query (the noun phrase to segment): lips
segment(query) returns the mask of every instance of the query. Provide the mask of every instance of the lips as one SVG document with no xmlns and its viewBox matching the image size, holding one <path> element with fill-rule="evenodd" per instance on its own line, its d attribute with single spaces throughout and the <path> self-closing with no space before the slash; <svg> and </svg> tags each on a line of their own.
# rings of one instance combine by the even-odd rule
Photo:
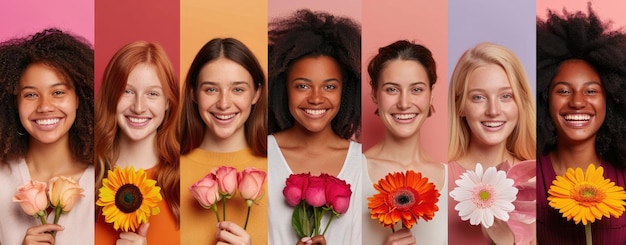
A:
<svg viewBox="0 0 626 245">
<path fill-rule="evenodd" d="M 329 110 L 327 109 L 304 109 L 305 113 L 312 115 L 319 115 L 323 114 L 327 111 Z"/>
<path fill-rule="evenodd" d="M 130 122 L 135 123 L 143 123 L 149 120 L 149 118 L 142 118 L 130 117 L 126 117 L 128 118 Z"/>
<path fill-rule="evenodd" d="M 415 118 L 417 115 L 417 113 L 393 113 L 392 116 L 397 119 L 402 120 L 409 120 Z"/>
<path fill-rule="evenodd" d="M 591 115 L 587 114 L 567 114 L 563 116 L 566 121 L 573 122 L 579 121 L 586 122 L 590 120 L 591 119 Z"/>
<path fill-rule="evenodd" d="M 36 124 L 40 125 L 41 126 L 46 126 L 53 125 L 59 123 L 60 119 L 58 118 L 52 118 L 50 119 L 39 119 L 35 120 Z"/>
<path fill-rule="evenodd" d="M 218 114 L 212 113 L 212 115 L 216 118 L 220 120 L 228 120 L 236 116 L 239 113 L 225 114 Z"/>
<path fill-rule="evenodd" d="M 501 126 L 505 124 L 505 121 L 484 121 L 480 123 L 487 127 L 492 128 L 496 128 Z"/>
</svg>

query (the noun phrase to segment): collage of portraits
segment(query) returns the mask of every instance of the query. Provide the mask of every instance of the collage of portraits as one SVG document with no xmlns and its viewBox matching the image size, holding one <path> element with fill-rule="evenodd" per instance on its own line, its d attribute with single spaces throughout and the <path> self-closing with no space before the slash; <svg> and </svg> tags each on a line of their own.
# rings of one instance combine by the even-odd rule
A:
<svg viewBox="0 0 626 245">
<path fill-rule="evenodd" d="M 335 245 L 472 244 L 626 244 L 626 154 L 626 93 L 626 28 L 625 3 L 595 0 L 548 0 L 526 1 L 473 0 L 422 1 L 418 0 L 131 0 L 1 0 L 0 5 L 0 199 L 0 245 L 33 244 L 96 244 L 100 245 L 209 244 Z"/>
</svg>

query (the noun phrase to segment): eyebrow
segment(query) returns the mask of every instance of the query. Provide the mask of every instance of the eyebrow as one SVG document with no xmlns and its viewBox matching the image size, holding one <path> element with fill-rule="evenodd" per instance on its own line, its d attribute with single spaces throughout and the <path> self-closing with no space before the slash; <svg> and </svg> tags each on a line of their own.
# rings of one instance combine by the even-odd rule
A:
<svg viewBox="0 0 626 245">
<path fill-rule="evenodd" d="M 250 86 L 251 84 L 249 82 L 245 81 L 234 81 L 229 84 L 231 85 L 246 85 Z M 213 85 L 215 86 L 219 84 L 217 82 L 207 81 L 202 81 L 198 86 L 209 85 Z"/>
<path fill-rule="evenodd" d="M 308 83 L 312 83 L 313 81 L 310 79 L 302 77 L 298 77 L 293 79 L 289 82 L 301 81 L 308 82 Z M 335 82 L 342 82 L 337 78 L 330 78 L 323 80 L 324 83 Z"/>
<path fill-rule="evenodd" d="M 468 90 L 468 93 L 476 91 L 481 92 L 487 91 L 485 89 L 481 88 L 476 88 Z M 499 92 L 507 90 L 511 90 L 514 89 L 510 86 L 506 87 L 502 87 L 498 89 L 498 93 Z"/>
<path fill-rule="evenodd" d="M 572 83 L 570 82 L 562 81 L 558 81 L 551 85 L 551 88 L 556 86 L 559 85 L 572 86 Z M 600 82 L 596 81 L 588 81 L 583 84 L 584 86 L 591 85 L 595 85 L 602 86 L 602 84 Z"/>
<path fill-rule="evenodd" d="M 408 85 L 410 86 L 421 85 L 419 84 L 423 85 L 427 86 L 428 85 L 424 82 L 418 81 L 420 82 L 415 82 Z M 400 86 L 400 84 L 392 82 L 386 82 L 382 84 L 382 86 L 389 85 L 396 86 Z"/>
<path fill-rule="evenodd" d="M 51 85 L 50 87 L 54 87 L 61 86 L 72 87 L 68 84 L 63 82 L 59 83 L 56 83 Z M 20 90 L 31 89 L 37 90 L 37 87 L 33 86 L 25 86 L 20 89 Z"/>
</svg>

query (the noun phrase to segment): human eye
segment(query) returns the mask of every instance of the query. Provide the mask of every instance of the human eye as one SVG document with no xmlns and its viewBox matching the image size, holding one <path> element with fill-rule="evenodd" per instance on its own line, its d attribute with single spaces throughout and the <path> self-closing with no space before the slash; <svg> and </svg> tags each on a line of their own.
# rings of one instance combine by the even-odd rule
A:
<svg viewBox="0 0 626 245">
<path fill-rule="evenodd" d="M 512 93 L 504 93 L 503 95 L 502 93 L 501 100 L 505 101 L 509 101 L 513 99 L 514 97 Z"/>
<path fill-rule="evenodd" d="M 475 95 L 471 95 L 470 97 L 471 101 L 476 102 L 482 102 L 486 100 L 486 97 L 483 95 L 477 94 Z"/>
<path fill-rule="evenodd" d="M 32 92 L 25 92 L 24 94 L 23 92 L 23 97 L 29 99 L 33 98 L 37 98 L 39 96 L 36 93 Z"/>
<path fill-rule="evenodd" d="M 219 90 L 215 87 L 206 87 L 204 90 L 205 92 L 210 93 L 215 93 Z"/>
<path fill-rule="evenodd" d="M 160 93 L 155 91 L 152 91 L 148 92 L 149 97 L 150 96 L 155 96 L 153 97 L 160 96 Z"/>
<path fill-rule="evenodd" d="M 127 94 L 134 94 L 134 92 L 133 91 L 129 89 L 125 89 L 124 93 Z"/>
<path fill-rule="evenodd" d="M 412 92 L 418 94 L 416 93 L 420 93 L 424 91 L 424 88 L 420 87 L 414 87 L 412 90 Z"/>
<path fill-rule="evenodd" d="M 235 87 L 233 90 L 233 92 L 237 93 L 241 93 L 245 92 L 245 89 L 240 87 Z"/>
<path fill-rule="evenodd" d="M 324 90 L 328 91 L 332 91 L 332 90 L 336 89 L 336 86 L 332 84 L 329 84 L 324 86 Z"/>
<path fill-rule="evenodd" d="M 297 84 L 296 83 L 295 88 L 300 90 L 304 90 L 309 88 L 309 86 L 305 84 Z"/>
<path fill-rule="evenodd" d="M 394 87 L 387 87 L 386 89 L 385 87 L 385 92 L 390 93 L 397 93 L 399 92 L 398 88 Z"/>
</svg>

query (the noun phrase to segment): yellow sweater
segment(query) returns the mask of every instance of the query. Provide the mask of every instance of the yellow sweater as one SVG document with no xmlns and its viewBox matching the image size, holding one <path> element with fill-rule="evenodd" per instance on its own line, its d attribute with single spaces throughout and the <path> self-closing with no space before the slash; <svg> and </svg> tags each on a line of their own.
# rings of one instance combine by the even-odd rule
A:
<svg viewBox="0 0 626 245">
<path fill-rule="evenodd" d="M 180 230 L 181 244 L 215 244 L 216 218 L 214 210 L 202 208 L 189 191 L 189 187 L 194 183 L 205 176 L 214 168 L 221 166 L 228 166 L 235 167 L 239 172 L 248 167 L 254 167 L 267 172 L 267 158 L 255 156 L 249 148 L 234 152 L 222 153 L 210 152 L 197 148 L 181 157 L 180 165 L 181 183 L 180 203 L 181 207 Z M 267 244 L 268 222 L 266 193 L 257 206 L 253 203 L 246 231 L 251 235 L 252 244 Z M 247 206 L 245 200 L 237 194 L 226 202 L 226 220 L 233 222 L 243 227 L 246 219 Z M 222 220 L 222 200 L 218 204 L 219 215 Z M 267 194 L 267 183 L 264 188 Z"/>
</svg>

